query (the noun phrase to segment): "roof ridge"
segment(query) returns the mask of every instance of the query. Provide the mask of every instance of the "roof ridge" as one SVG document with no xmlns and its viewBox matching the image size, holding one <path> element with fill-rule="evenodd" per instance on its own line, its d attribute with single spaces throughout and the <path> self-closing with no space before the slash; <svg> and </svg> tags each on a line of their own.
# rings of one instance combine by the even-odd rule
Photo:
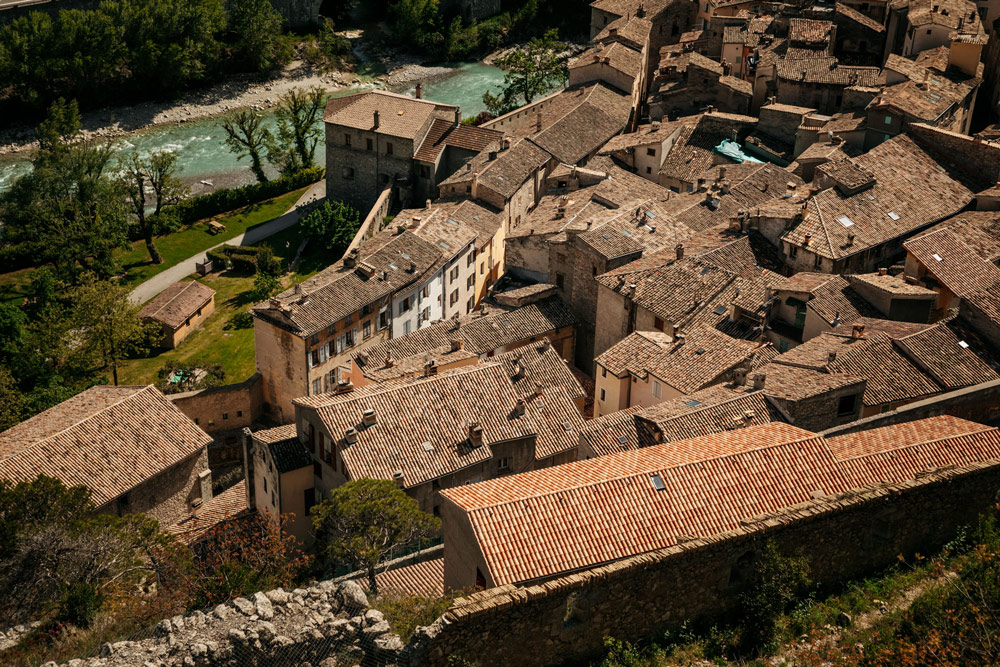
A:
<svg viewBox="0 0 1000 667">
<path fill-rule="evenodd" d="M 144 391 L 151 389 L 155 390 L 154 385 L 96 385 L 104 388 L 111 386 L 116 389 L 132 388 L 138 390 L 127 395 L 102 408 L 96 412 L 89 415 L 74 422 L 68 426 L 41 439 L 36 440 L 25 447 L 17 451 L 6 456 L 0 456 L 0 462 L 5 462 L 28 451 L 42 443 L 44 443 L 89 420 L 100 414 L 102 414 L 114 407 Z M 44 412 L 31 418 L 40 417 Z"/>
<path fill-rule="evenodd" d="M 748 397 L 758 395 L 763 395 L 764 389 L 760 389 L 749 392 L 745 392 L 738 395 L 723 400 L 716 403 L 701 406 L 684 413 L 665 418 L 663 421 L 670 421 L 692 415 L 736 401 L 742 400 Z"/>
<path fill-rule="evenodd" d="M 995 432 L 1000 434 L 1000 428 L 974 422 L 963 420 L 980 428 L 961 433 L 946 435 L 928 440 L 916 442 L 908 442 L 902 446 L 896 447 L 890 450 L 875 452 L 874 454 L 882 454 L 921 446 L 937 444 L 949 440 L 990 432 Z M 838 457 L 838 461 L 845 462 L 874 455 L 871 453 L 866 453 L 853 456 L 842 459 Z M 831 439 L 844 438 L 854 435 L 860 435 L 868 431 L 861 431 L 856 433 L 831 436 Z M 915 422 L 905 422 L 906 425 Z"/>
<path fill-rule="evenodd" d="M 549 490 L 532 495 L 481 505 L 468 511 L 473 512 L 505 506 L 518 502 L 523 502 L 529 498 L 541 498 L 548 497 L 571 490 L 586 489 L 600 485 L 647 475 L 659 474 L 666 471 L 678 470 L 698 464 L 703 464 L 710 461 L 724 461 L 743 454 L 781 447 L 812 440 L 818 440 L 824 443 L 831 456 L 840 464 L 829 447 L 824 436 L 820 434 L 809 432 L 808 436 L 776 443 L 759 444 L 740 451 L 703 459 L 690 461 L 674 465 L 662 466 L 645 470 L 612 476 L 592 481 L 587 483 Z M 704 438 L 709 436 L 697 436 L 693 438 L 655 445 L 659 447 L 669 444 Z M 641 448 L 637 451 L 651 448 Z M 770 426 L 766 424 L 761 427 Z M 627 454 L 632 452 L 621 452 Z"/>
<path fill-rule="evenodd" d="M 157 315 L 165 308 L 175 301 L 190 288 L 191 284 L 198 281 L 193 280 L 191 281 L 182 281 L 178 284 L 182 286 L 176 294 L 171 297 L 156 310 L 152 314 L 153 316 Z"/>
</svg>

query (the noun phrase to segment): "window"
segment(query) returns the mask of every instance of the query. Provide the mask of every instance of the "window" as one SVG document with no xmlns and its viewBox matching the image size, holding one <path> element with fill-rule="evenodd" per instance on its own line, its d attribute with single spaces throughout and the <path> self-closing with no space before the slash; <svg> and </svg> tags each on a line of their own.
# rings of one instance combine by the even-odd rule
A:
<svg viewBox="0 0 1000 667">
<path fill-rule="evenodd" d="M 361 308 L 359 317 L 364 317 L 371 314 L 374 309 L 372 304 L 366 304 Z"/>
<path fill-rule="evenodd" d="M 393 153 L 393 145 L 391 142 L 387 142 L 386 145 L 386 154 L 388 155 L 392 155 Z"/>
<path fill-rule="evenodd" d="M 606 378 L 607 376 L 607 369 L 603 367 L 601 369 L 601 374 L 602 378 Z"/>
<path fill-rule="evenodd" d="M 652 386 L 652 393 L 655 398 L 660 399 L 662 398 L 662 385 L 658 381 L 654 379 Z"/>
<path fill-rule="evenodd" d="M 474 306 L 474 297 L 470 297 L 467 303 L 467 314 L 471 312 L 473 310 Z"/>
<path fill-rule="evenodd" d="M 410 298 L 408 296 L 400 303 L 399 310 L 400 315 L 410 310 L 411 306 Z"/>
<path fill-rule="evenodd" d="M 408 334 L 411 333 L 412 326 L 412 322 L 410 320 L 406 320 L 404 323 L 404 334 Z"/>
<path fill-rule="evenodd" d="M 430 178 L 430 168 L 424 165 L 421 165 L 419 171 L 420 177 L 425 178 Z"/>
<path fill-rule="evenodd" d="M 384 309 L 379 312 L 378 321 L 378 329 L 380 330 L 385 329 L 388 325 L 388 319 L 387 310 Z"/>
<path fill-rule="evenodd" d="M 308 425 L 308 439 L 310 451 L 314 455 L 316 454 L 315 439 L 315 431 L 313 426 L 310 422 Z"/>
<path fill-rule="evenodd" d="M 498 471 L 506 471 L 510 469 L 510 457 L 502 457 L 497 459 L 497 467 Z"/>
<path fill-rule="evenodd" d="M 789 351 L 789 345 L 788 340 L 782 338 L 779 342 L 778 349 L 779 353 L 783 353 Z"/>
<path fill-rule="evenodd" d="M 451 293 L 451 294 L 449 298 L 449 305 L 453 305 L 457 302 L 459 297 L 459 293 L 457 289 Z"/>
<path fill-rule="evenodd" d="M 313 379 L 312 386 L 312 394 L 314 395 L 322 393 L 322 382 L 321 378 Z"/>
<path fill-rule="evenodd" d="M 600 399 L 598 399 L 602 402 L 604 402 L 606 398 L 606 391 L 603 387 L 600 390 Z"/>
<path fill-rule="evenodd" d="M 305 512 L 306 516 L 311 515 L 311 508 L 316 504 L 315 499 L 315 488 L 304 489 L 304 502 Z"/>
<path fill-rule="evenodd" d="M 659 317 L 654 317 L 654 322 L 653 327 L 657 330 L 663 332 L 665 326 L 664 321 Z"/>
<path fill-rule="evenodd" d="M 223 413 L 223 417 L 222 415 L 223 420 L 228 420 L 228 413 Z"/>
<path fill-rule="evenodd" d="M 839 399 L 837 416 L 840 417 L 851 415 L 855 412 L 857 394 L 844 396 Z"/>
<path fill-rule="evenodd" d="M 656 149 L 654 148 L 647 148 L 647 155 L 650 156 L 655 156 L 656 154 Z"/>
<path fill-rule="evenodd" d="M 236 412 L 238 418 L 243 416 L 243 414 L 242 410 L 238 410 L 237 413 Z"/>
<path fill-rule="evenodd" d="M 346 133 L 345 132 L 344 139 L 344 144 L 347 148 L 351 146 L 351 135 Z"/>
<path fill-rule="evenodd" d="M 475 277 L 474 275 L 470 275 L 467 280 L 467 288 L 471 289 L 474 287 L 475 281 Z"/>
<path fill-rule="evenodd" d="M 371 321 L 365 321 L 363 325 L 363 338 L 366 339 L 371 336 Z"/>
<path fill-rule="evenodd" d="M 366 148 L 369 152 L 373 150 L 373 141 L 371 138 L 367 138 L 369 139 L 366 139 Z"/>
<path fill-rule="evenodd" d="M 468 254 L 467 257 L 467 267 L 469 266 L 473 266 L 475 262 L 476 254 L 474 250 Z"/>
<path fill-rule="evenodd" d="M 456 265 L 449 273 L 449 281 L 450 283 L 454 282 L 457 278 L 459 274 L 459 269 Z"/>
<path fill-rule="evenodd" d="M 263 480 L 263 490 L 265 494 L 266 494 L 268 490 L 267 485 L 267 477 L 264 477 Z"/>
<path fill-rule="evenodd" d="M 884 123 L 887 125 L 891 125 L 892 121 L 892 117 L 888 115 L 887 114 L 884 118 Z"/>
<path fill-rule="evenodd" d="M 435 517 L 440 517 L 440 506 L 438 505 L 434 505 L 432 510 Z"/>
<path fill-rule="evenodd" d="M 564 286 L 564 278 L 563 274 L 557 272 L 556 277 L 556 284 L 559 288 L 563 288 Z"/>
<path fill-rule="evenodd" d="M 651 174 L 651 167 L 646 166 L 646 172 L 647 174 Z"/>
<path fill-rule="evenodd" d="M 355 175 L 354 174 L 354 169 L 351 167 L 342 167 L 342 180 L 354 180 Z"/>
<path fill-rule="evenodd" d="M 485 271 L 485 263 L 480 263 L 479 267 L 479 271 L 480 275 L 483 275 Z"/>
<path fill-rule="evenodd" d="M 822 258 L 817 254 L 815 258 L 814 267 L 814 268 L 818 270 L 822 268 Z"/>
<path fill-rule="evenodd" d="M 797 256 L 798 249 L 797 246 L 791 245 L 789 248 L 789 257 L 792 258 L 798 257 Z"/>
<path fill-rule="evenodd" d="M 200 423 L 199 417 L 194 419 L 196 425 Z"/>
</svg>

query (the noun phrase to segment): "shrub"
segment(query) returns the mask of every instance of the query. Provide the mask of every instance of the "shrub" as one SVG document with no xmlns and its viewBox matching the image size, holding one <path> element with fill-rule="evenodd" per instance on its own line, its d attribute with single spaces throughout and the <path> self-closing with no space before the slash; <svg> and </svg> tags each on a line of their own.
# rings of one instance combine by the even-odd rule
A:
<svg viewBox="0 0 1000 667">
<path fill-rule="evenodd" d="M 399 635 L 404 642 L 410 639 L 417 627 L 430 625 L 448 609 L 453 601 L 460 593 L 456 591 L 437 598 L 429 597 L 417 594 L 411 594 L 394 591 L 385 591 L 375 599 L 372 606 L 382 612 L 394 631 Z"/>
<path fill-rule="evenodd" d="M 228 255 L 220 249 L 211 249 L 206 252 L 206 258 L 213 262 L 213 271 L 221 271 L 229 268 L 230 264 Z"/>
<path fill-rule="evenodd" d="M 741 648 L 748 653 L 765 653 L 772 650 L 777 637 L 777 623 L 780 616 L 787 611 L 809 584 L 809 567 L 805 558 L 784 556 L 773 541 L 768 541 L 753 563 L 749 587 L 739 598 L 739 623 Z"/>
<path fill-rule="evenodd" d="M 96 616 L 103 603 L 103 596 L 92 583 L 84 581 L 75 581 L 67 586 L 59 605 L 57 620 L 64 621 L 81 628 L 88 628 Z"/>
</svg>

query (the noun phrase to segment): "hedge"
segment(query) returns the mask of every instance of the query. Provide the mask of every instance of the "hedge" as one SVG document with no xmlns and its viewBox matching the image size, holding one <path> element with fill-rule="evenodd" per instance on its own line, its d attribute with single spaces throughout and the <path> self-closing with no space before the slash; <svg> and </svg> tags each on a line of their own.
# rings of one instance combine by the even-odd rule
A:
<svg viewBox="0 0 1000 667">
<path fill-rule="evenodd" d="M 323 178 L 326 169 L 319 167 L 311 167 L 288 176 L 284 176 L 264 183 L 256 183 L 236 188 L 223 188 L 210 193 L 185 199 L 175 205 L 163 210 L 158 216 L 149 216 L 154 227 L 162 231 L 179 227 L 232 210 L 278 196 L 316 182 Z"/>
<path fill-rule="evenodd" d="M 215 249 L 206 250 L 206 257 L 213 262 L 213 270 L 219 271 L 230 268 L 242 274 L 253 275 L 258 272 L 274 275 L 280 274 L 282 268 L 280 263 L 269 246 L 236 246 L 227 244 Z"/>
</svg>

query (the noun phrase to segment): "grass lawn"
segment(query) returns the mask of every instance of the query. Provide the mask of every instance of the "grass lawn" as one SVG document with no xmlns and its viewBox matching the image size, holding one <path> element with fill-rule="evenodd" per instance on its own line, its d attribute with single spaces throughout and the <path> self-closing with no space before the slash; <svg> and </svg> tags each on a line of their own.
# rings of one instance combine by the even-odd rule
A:
<svg viewBox="0 0 1000 667">
<path fill-rule="evenodd" d="M 220 364 L 225 370 L 225 384 L 246 380 L 255 370 L 253 327 L 236 328 L 231 320 L 234 315 L 247 310 L 252 303 L 248 292 L 253 288 L 254 278 L 229 271 L 222 273 L 212 273 L 197 280 L 215 290 L 215 312 L 174 350 L 152 350 L 150 356 L 128 360 L 119 370 L 120 384 L 154 384 L 158 382 L 157 372 L 169 361 L 188 362 L 200 362 L 207 365 Z M 270 246 L 285 266 L 293 259 L 302 237 L 296 224 L 289 228 L 261 242 Z M 282 285 L 286 287 L 308 276 L 298 273 L 282 277 Z M 299 266 L 314 272 L 314 262 L 303 262 Z"/>
<path fill-rule="evenodd" d="M 26 295 L 26 289 L 30 281 L 33 269 L 28 268 L 20 270 L 0 274 L 0 302 L 11 302 L 20 303 Z"/>
<path fill-rule="evenodd" d="M 156 246 L 165 261 L 158 265 L 151 264 L 144 241 L 135 242 L 131 250 L 123 251 L 119 258 L 126 272 L 123 282 L 127 284 L 138 284 L 181 261 L 218 244 L 229 240 L 255 226 L 280 216 L 298 200 L 309 186 L 275 198 L 251 205 L 215 219 L 227 227 L 225 232 L 215 235 L 209 234 L 207 221 L 201 221 L 187 228 L 156 239 Z"/>
</svg>

